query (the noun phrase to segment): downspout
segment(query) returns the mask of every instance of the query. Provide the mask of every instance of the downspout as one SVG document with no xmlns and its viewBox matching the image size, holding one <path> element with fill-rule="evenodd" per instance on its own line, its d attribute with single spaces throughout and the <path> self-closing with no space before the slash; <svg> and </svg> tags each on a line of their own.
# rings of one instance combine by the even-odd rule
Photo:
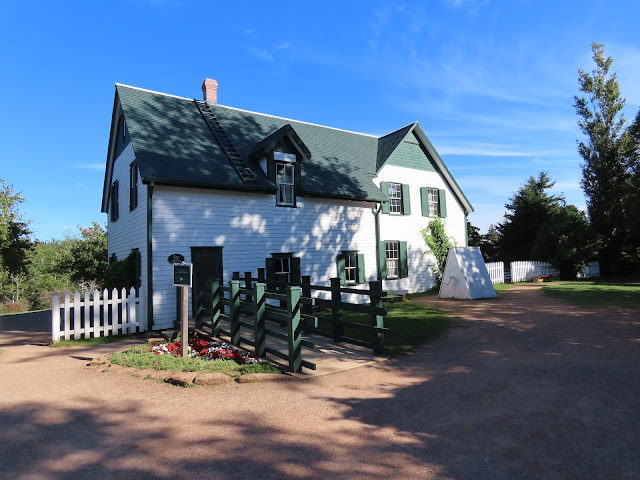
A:
<svg viewBox="0 0 640 480">
<path fill-rule="evenodd" d="M 379 217 L 382 207 L 382 203 L 378 203 L 376 208 L 374 208 L 375 224 L 375 240 L 376 256 L 377 274 L 377 278 L 380 282 L 382 280 L 381 276 L 380 255 L 380 217 Z"/>
<path fill-rule="evenodd" d="M 147 316 L 149 329 L 153 330 L 153 271 L 152 269 L 153 265 L 152 258 L 153 258 L 152 241 L 153 237 L 152 232 L 152 199 L 154 187 L 154 182 L 150 182 L 147 189 Z"/>
<path fill-rule="evenodd" d="M 468 215 L 469 214 L 465 213 L 465 247 L 468 247 L 469 245 L 468 230 Z"/>
</svg>

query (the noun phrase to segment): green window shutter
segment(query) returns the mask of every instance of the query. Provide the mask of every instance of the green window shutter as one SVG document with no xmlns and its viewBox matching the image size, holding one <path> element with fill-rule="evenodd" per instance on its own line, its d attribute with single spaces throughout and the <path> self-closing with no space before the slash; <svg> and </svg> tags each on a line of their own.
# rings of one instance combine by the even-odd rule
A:
<svg viewBox="0 0 640 480">
<path fill-rule="evenodd" d="M 340 280 L 340 285 L 346 285 L 346 281 L 345 260 L 345 255 L 340 253 L 337 257 L 337 268 L 338 276 Z"/>
<path fill-rule="evenodd" d="M 357 282 L 361 284 L 366 282 L 365 281 L 365 271 L 364 254 L 357 254 Z"/>
<path fill-rule="evenodd" d="M 380 185 L 380 188 L 383 194 L 388 197 L 389 192 L 388 191 L 388 182 L 387 182 L 382 181 Z M 382 213 L 385 214 L 389 214 L 390 209 L 389 208 L 389 201 L 387 200 L 382 202 Z"/>
<path fill-rule="evenodd" d="M 378 249 L 379 257 L 380 279 L 387 279 L 386 258 L 386 243 L 380 240 Z"/>
<path fill-rule="evenodd" d="M 409 185 L 403 183 L 402 188 L 402 197 L 403 215 L 411 215 L 410 198 L 409 189 Z"/>
<path fill-rule="evenodd" d="M 276 289 L 274 284 L 269 282 L 271 280 L 275 280 L 275 258 L 266 258 L 266 271 L 267 289 L 273 291 Z"/>
<path fill-rule="evenodd" d="M 406 241 L 399 241 L 400 276 L 402 278 L 408 278 L 408 272 L 407 249 L 407 245 Z"/>
<path fill-rule="evenodd" d="M 298 257 L 294 257 L 290 259 L 291 265 L 291 282 L 294 283 L 300 283 L 301 281 L 301 259 Z"/>
<path fill-rule="evenodd" d="M 440 212 L 440 217 L 444 218 L 447 216 L 446 205 L 446 191 L 444 190 L 439 190 L 439 200 L 440 206 L 439 204 Z"/>
<path fill-rule="evenodd" d="M 427 217 L 429 216 L 429 201 L 428 188 L 426 187 L 422 187 L 420 188 L 421 198 L 421 210 L 422 216 Z"/>
</svg>

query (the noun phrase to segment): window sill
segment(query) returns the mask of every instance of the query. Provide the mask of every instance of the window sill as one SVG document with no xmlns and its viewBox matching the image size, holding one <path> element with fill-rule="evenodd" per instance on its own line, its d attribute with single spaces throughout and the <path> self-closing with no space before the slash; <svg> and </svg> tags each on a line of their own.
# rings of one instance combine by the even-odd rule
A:
<svg viewBox="0 0 640 480">
<path fill-rule="evenodd" d="M 293 204 L 284 204 L 276 203 L 277 208 L 278 207 L 293 208 L 297 208 L 297 205 Z"/>
</svg>

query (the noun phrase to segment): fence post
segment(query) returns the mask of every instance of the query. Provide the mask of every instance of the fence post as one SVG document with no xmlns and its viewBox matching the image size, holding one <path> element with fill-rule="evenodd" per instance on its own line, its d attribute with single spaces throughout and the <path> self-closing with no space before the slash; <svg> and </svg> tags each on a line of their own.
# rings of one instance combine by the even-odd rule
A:
<svg viewBox="0 0 640 480">
<path fill-rule="evenodd" d="M 311 298 L 311 284 L 309 275 L 301 276 L 302 290 L 302 296 L 307 298 Z M 305 332 L 306 332 L 315 327 L 310 319 L 306 318 L 303 321 L 303 328 Z M 313 313 L 311 305 L 305 305 L 307 304 L 301 306 L 302 313 L 306 315 L 310 315 Z"/>
<path fill-rule="evenodd" d="M 131 287 L 129 292 L 128 299 L 128 310 L 127 323 L 126 334 L 130 333 L 135 332 L 137 322 L 136 311 L 136 295 L 135 288 Z"/>
<path fill-rule="evenodd" d="M 220 331 L 220 281 L 216 279 L 212 281 L 212 285 L 211 289 L 212 293 L 211 301 L 212 323 L 212 335 L 215 337 L 219 337 Z"/>
<path fill-rule="evenodd" d="M 260 283 L 266 283 L 266 269 L 264 268 L 258 268 L 258 272 L 257 276 L 259 284 Z"/>
<path fill-rule="evenodd" d="M 81 307 L 80 292 L 77 290 L 74 294 L 73 330 L 73 336 L 74 340 L 80 339 L 81 335 Z"/>
<path fill-rule="evenodd" d="M 240 299 L 239 290 L 240 284 L 239 280 L 233 280 L 229 282 L 230 286 L 230 339 L 233 346 L 240 346 L 240 326 L 239 322 L 240 310 Z"/>
<path fill-rule="evenodd" d="M 252 276 L 251 272 L 245 272 L 244 279 L 244 288 L 248 290 L 252 290 L 252 285 L 251 276 Z M 246 302 L 251 302 L 252 300 L 251 295 L 246 293 L 245 298 Z"/>
<path fill-rule="evenodd" d="M 253 294 L 256 310 L 254 316 L 254 339 L 255 355 L 258 357 L 263 357 L 265 353 L 266 349 L 265 313 L 265 283 L 256 283 L 253 287 Z"/>
<path fill-rule="evenodd" d="M 289 367 L 292 372 L 297 372 L 301 370 L 302 355 L 301 354 L 301 342 L 300 319 L 300 299 L 301 287 L 295 286 L 286 288 L 287 298 L 287 304 L 288 330 L 287 328 L 288 343 Z"/>
<path fill-rule="evenodd" d="M 52 297 L 52 342 L 56 342 L 59 341 L 60 335 L 60 303 L 58 294 L 54 294 Z"/>
<path fill-rule="evenodd" d="M 84 335 L 85 339 L 92 338 L 90 326 L 90 294 L 88 290 L 84 290 L 84 305 L 83 313 L 84 331 Z"/>
<path fill-rule="evenodd" d="M 232 272 L 232 280 L 240 280 L 240 272 Z"/>
<path fill-rule="evenodd" d="M 94 289 L 93 296 L 93 321 L 94 337 L 100 337 L 103 330 L 101 319 L 101 313 L 99 313 L 103 310 L 101 307 L 103 303 L 101 299 L 100 292 L 96 289 Z"/>
<path fill-rule="evenodd" d="M 65 340 L 70 340 L 70 307 L 71 299 L 70 292 L 65 292 L 64 307 L 64 336 Z"/>
<path fill-rule="evenodd" d="M 340 304 L 341 303 L 340 278 L 331 278 L 331 295 L 333 327 L 333 338 L 334 342 L 340 342 L 343 335 L 342 318 L 342 312 Z"/>
<path fill-rule="evenodd" d="M 369 281 L 370 291 L 370 302 L 372 307 L 383 307 L 382 298 L 383 298 L 382 285 L 382 281 Z M 374 332 L 373 352 L 381 350 L 378 347 L 382 346 L 384 339 L 384 333 L 380 332 Z M 382 328 L 384 327 L 384 316 L 371 312 L 371 318 L 372 326 Z"/>
</svg>

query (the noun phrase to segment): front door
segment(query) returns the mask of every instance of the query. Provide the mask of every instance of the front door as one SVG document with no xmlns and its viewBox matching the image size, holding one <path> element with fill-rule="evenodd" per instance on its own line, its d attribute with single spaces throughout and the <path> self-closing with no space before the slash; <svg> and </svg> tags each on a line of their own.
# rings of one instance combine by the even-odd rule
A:
<svg viewBox="0 0 640 480">
<path fill-rule="evenodd" d="M 223 280 L 222 247 L 191 247 L 191 257 L 193 272 L 192 307 L 193 316 L 196 317 L 196 329 L 201 325 L 202 319 L 197 314 L 200 303 L 205 299 L 210 298 L 211 290 L 211 280 L 218 279 L 222 284 Z M 211 315 L 208 311 L 207 316 Z"/>
</svg>

